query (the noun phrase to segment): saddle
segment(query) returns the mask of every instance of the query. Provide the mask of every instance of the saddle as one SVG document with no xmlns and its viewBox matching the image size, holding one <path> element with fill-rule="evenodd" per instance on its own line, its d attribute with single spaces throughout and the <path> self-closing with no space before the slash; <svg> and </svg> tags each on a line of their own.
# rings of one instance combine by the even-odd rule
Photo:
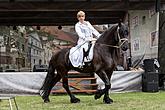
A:
<svg viewBox="0 0 165 110">
<path fill-rule="evenodd" d="M 89 67 L 91 64 L 91 62 L 93 58 L 93 51 L 94 47 L 94 43 L 92 40 L 90 43 L 90 41 L 85 45 L 87 46 L 85 46 L 80 49 L 79 48 L 81 47 L 76 46 L 78 47 L 72 47 L 69 52 L 69 59 L 71 63 L 73 66 L 74 67 L 82 68 L 87 67 Z"/>
</svg>

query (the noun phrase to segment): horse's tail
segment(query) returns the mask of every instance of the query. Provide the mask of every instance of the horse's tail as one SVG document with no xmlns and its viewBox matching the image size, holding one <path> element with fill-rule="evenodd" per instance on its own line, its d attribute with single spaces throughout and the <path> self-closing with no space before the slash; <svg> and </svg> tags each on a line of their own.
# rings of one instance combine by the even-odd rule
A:
<svg viewBox="0 0 165 110">
<path fill-rule="evenodd" d="M 45 100 L 48 101 L 49 100 L 48 97 L 50 93 L 50 92 L 54 85 L 55 71 L 55 65 L 53 63 L 53 59 L 54 61 L 53 57 L 52 57 L 49 63 L 47 74 L 45 79 L 40 90 L 40 95 L 44 100 L 45 102 Z"/>
</svg>

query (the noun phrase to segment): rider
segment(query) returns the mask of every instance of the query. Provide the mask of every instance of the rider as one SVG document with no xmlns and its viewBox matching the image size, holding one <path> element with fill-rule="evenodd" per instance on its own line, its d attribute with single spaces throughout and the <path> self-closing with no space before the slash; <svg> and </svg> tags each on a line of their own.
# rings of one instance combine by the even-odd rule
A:
<svg viewBox="0 0 165 110">
<path fill-rule="evenodd" d="M 96 41 L 97 38 L 99 38 L 100 34 L 90 23 L 89 21 L 85 21 L 85 12 L 81 11 L 80 10 L 77 14 L 77 20 L 78 18 L 79 22 L 77 22 L 75 26 L 75 30 L 79 37 L 77 44 L 77 46 L 81 46 L 82 49 L 83 47 L 85 51 L 87 51 L 89 47 L 88 46 L 89 42 L 94 41 Z M 96 37 L 95 39 L 93 35 L 93 33 Z M 84 61 L 86 60 L 88 59 L 84 59 Z"/>
</svg>

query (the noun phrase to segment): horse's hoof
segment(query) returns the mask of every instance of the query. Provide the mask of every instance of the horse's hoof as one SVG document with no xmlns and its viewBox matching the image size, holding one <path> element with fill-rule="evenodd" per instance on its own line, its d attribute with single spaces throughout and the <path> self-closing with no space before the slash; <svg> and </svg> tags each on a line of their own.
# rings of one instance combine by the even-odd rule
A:
<svg viewBox="0 0 165 110">
<path fill-rule="evenodd" d="M 100 90 L 98 90 L 95 94 L 94 99 L 95 97 L 95 100 L 99 99 L 102 95 L 100 92 L 102 91 Z"/>
<path fill-rule="evenodd" d="M 102 96 L 100 94 L 95 94 L 94 98 L 95 98 L 96 101 L 98 99 Z"/>
<path fill-rule="evenodd" d="M 72 103 L 80 103 L 80 99 L 76 98 L 72 99 L 69 101 Z"/>
<path fill-rule="evenodd" d="M 47 99 L 44 99 L 44 103 L 49 103 L 50 102 L 49 98 L 45 98 Z"/>
<path fill-rule="evenodd" d="M 103 102 L 106 104 L 112 104 L 113 102 L 113 100 L 109 98 L 105 98 L 107 99 L 103 99 Z"/>
</svg>

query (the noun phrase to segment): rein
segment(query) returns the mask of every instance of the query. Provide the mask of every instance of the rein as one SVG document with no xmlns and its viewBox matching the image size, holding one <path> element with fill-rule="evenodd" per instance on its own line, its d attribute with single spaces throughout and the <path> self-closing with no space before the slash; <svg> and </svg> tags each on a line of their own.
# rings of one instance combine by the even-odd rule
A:
<svg viewBox="0 0 165 110">
<path fill-rule="evenodd" d="M 95 43 L 98 44 L 103 45 L 104 46 L 116 48 L 119 48 L 127 41 L 129 40 L 126 38 L 120 39 L 122 41 L 123 39 L 123 42 L 118 46 L 105 44 L 99 43 Z"/>
</svg>

